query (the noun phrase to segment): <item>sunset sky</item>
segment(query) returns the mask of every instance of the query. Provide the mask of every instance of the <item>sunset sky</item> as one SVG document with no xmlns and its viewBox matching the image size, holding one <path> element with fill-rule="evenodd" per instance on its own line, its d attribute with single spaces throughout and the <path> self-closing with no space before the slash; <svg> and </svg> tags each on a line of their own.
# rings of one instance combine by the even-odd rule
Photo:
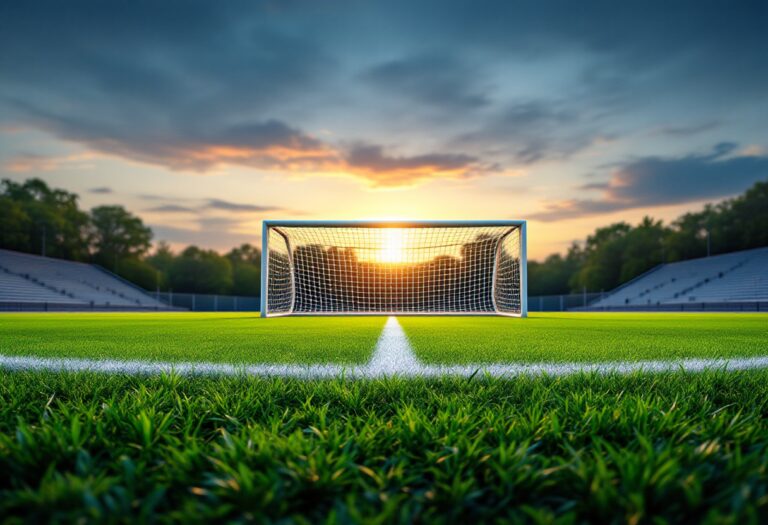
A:
<svg viewBox="0 0 768 525">
<path fill-rule="evenodd" d="M 119 203 L 143 218 L 159 240 L 225 250 L 244 242 L 258 243 L 262 218 L 338 219 L 367 218 L 476 219 L 529 219 L 529 252 L 535 259 L 560 250 L 602 225 L 621 220 L 636 222 L 647 214 L 668 220 L 708 202 L 739 194 L 768 173 L 768 2 L 632 2 L 386 1 L 195 1 L 58 2 L 4 2 L 0 8 L 0 177 L 21 180 L 35 176 L 80 195 L 82 207 Z"/>
</svg>

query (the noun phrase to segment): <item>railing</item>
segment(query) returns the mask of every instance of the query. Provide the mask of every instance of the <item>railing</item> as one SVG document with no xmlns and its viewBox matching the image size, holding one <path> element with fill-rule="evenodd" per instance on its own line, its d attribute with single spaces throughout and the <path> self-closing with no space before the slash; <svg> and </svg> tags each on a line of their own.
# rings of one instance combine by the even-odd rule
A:
<svg viewBox="0 0 768 525">
<path fill-rule="evenodd" d="M 173 307 L 186 309 L 192 311 L 259 311 L 260 297 L 184 293 L 166 292 L 147 292 L 161 302 Z"/>
<path fill-rule="evenodd" d="M 575 309 L 588 308 L 590 305 L 606 296 L 608 293 L 600 292 L 595 293 L 589 292 L 584 293 L 572 294 L 551 295 L 529 296 L 528 301 L 528 308 L 530 312 L 562 311 L 566 311 Z"/>
<path fill-rule="evenodd" d="M 259 311 L 260 297 L 180 293 L 168 292 L 147 292 L 160 301 L 170 306 L 187 309 L 191 311 Z M 535 312 L 542 311 L 564 311 L 586 307 L 605 296 L 605 293 L 582 293 L 578 294 L 551 295 L 545 296 L 530 296 L 528 301 L 529 311 Z"/>
<path fill-rule="evenodd" d="M 597 307 L 577 308 L 575 310 L 580 311 L 603 312 L 768 312 L 768 301 L 743 301 L 699 302 L 691 301 L 693 302 L 670 304 L 638 305 Z"/>
<path fill-rule="evenodd" d="M 606 292 L 559 295 L 535 296 L 529 296 L 529 311 L 536 312 L 580 311 L 585 312 L 768 312 L 768 301 L 744 301 L 738 302 L 714 301 L 700 302 L 692 301 L 683 303 L 667 304 L 630 305 L 612 306 L 595 306 L 596 302 L 609 294 Z"/>
<path fill-rule="evenodd" d="M 187 309 L 191 311 L 259 311 L 260 298 L 252 296 L 239 296 L 162 292 L 147 292 L 160 301 L 170 306 Z M 551 295 L 545 296 L 530 296 L 528 301 L 529 311 L 535 312 L 542 311 L 564 311 L 587 307 L 596 301 L 604 297 L 606 293 L 581 293 L 577 294 Z"/>
<path fill-rule="evenodd" d="M 573 294 L 534 296 L 529 297 L 529 312 L 583 311 L 604 312 L 640 312 L 723 311 L 768 312 L 768 301 L 740 302 L 693 302 L 677 304 L 598 307 L 592 305 L 607 294 L 603 293 Z M 164 304 L 175 309 L 193 311 L 213 311 L 225 312 L 230 311 L 255 312 L 259 310 L 259 297 L 160 292 L 147 292 Z M 43 302 L 22 302 L 6 301 L 0 303 L 0 311 L 155 311 L 163 308 L 120 306 L 103 306 L 83 304 L 62 304 Z"/>
<path fill-rule="evenodd" d="M 110 312 L 145 312 L 168 311 L 172 309 L 164 306 L 140 306 L 100 305 L 89 303 L 61 303 L 42 301 L 12 301 L 0 301 L 0 312 Z"/>
</svg>

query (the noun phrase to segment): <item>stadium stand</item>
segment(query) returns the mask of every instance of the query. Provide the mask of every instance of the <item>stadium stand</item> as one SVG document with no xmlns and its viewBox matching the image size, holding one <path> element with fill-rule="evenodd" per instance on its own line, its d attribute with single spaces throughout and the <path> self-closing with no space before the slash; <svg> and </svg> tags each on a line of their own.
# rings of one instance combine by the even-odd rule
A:
<svg viewBox="0 0 768 525">
<path fill-rule="evenodd" d="M 158 301 L 143 290 L 99 267 L 93 265 L 32 255 L 0 249 L 0 309 L 9 310 L 63 309 L 68 310 L 163 310 L 170 308 L 165 304 Z"/>
<path fill-rule="evenodd" d="M 754 305 L 754 309 L 768 309 L 768 248 L 755 249 L 660 265 L 620 287 L 590 305 L 590 309 L 644 309 L 650 307 L 663 307 L 659 309 L 686 309 L 684 305 L 697 305 L 706 310 L 710 304 L 714 309 L 751 309 L 749 305 Z"/>
</svg>

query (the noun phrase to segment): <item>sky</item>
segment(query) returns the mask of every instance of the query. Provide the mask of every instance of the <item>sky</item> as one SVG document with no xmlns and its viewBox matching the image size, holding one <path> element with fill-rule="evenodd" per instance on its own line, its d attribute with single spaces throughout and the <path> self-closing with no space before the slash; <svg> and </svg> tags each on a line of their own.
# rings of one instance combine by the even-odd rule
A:
<svg viewBox="0 0 768 525">
<path fill-rule="evenodd" d="M 261 219 L 528 219 L 530 256 L 537 259 L 562 250 L 598 227 L 618 221 L 638 222 L 645 214 L 668 221 L 705 203 L 735 196 L 768 175 L 768 3 L 740 1 L 584 2 L 291 0 L 277 1 L 41 1 L 0 2 L 0 177 L 19 181 L 38 176 L 53 186 L 78 193 L 83 208 L 120 203 L 152 227 L 156 241 L 165 240 L 177 248 L 192 244 L 223 251 L 244 242 L 259 243 Z"/>
</svg>

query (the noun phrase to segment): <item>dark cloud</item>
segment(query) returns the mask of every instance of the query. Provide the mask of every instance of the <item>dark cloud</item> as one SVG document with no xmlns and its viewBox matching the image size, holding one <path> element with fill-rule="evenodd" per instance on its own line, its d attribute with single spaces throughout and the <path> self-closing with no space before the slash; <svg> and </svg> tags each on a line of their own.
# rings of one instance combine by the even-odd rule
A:
<svg viewBox="0 0 768 525">
<path fill-rule="evenodd" d="M 109 194 L 113 193 L 113 190 L 109 187 L 95 187 L 88 190 L 90 193 L 97 194 Z"/>
<path fill-rule="evenodd" d="M 428 135 L 435 154 L 413 155 L 413 160 L 437 155 L 435 165 L 440 166 L 455 152 L 474 159 L 469 164 L 529 164 L 544 160 L 569 158 L 602 138 L 618 136 L 644 118 L 646 129 L 659 129 L 659 122 L 678 121 L 663 110 L 689 105 L 705 123 L 737 105 L 755 113 L 766 109 L 765 94 L 768 89 L 768 55 L 765 51 L 768 4 L 760 1 L 734 2 L 574 2 L 570 0 L 509 2 L 501 0 L 456 1 L 440 0 L 373 2 L 288 2 L 145 0 L 119 3 L 94 0 L 5 2 L 0 11 L 0 120 L 45 131 L 96 151 L 177 169 L 203 171 L 234 164 L 275 171 L 350 172 L 377 183 L 403 179 L 346 164 L 342 144 L 358 139 L 404 147 Z M 662 132 L 681 139 L 706 130 L 674 125 Z M 375 120 L 351 122 L 366 109 L 384 107 Z M 334 142 L 314 137 L 314 129 L 330 129 Z M 406 121 L 408 129 L 396 136 L 389 125 Z M 448 126 L 435 126 L 434 109 L 440 112 Z M 619 124 L 605 123 L 608 114 Z"/>
<path fill-rule="evenodd" d="M 142 200 L 149 201 L 156 201 L 167 200 L 167 197 L 159 195 L 151 194 L 137 194 L 136 197 Z"/>
<path fill-rule="evenodd" d="M 273 116 L 294 96 L 304 96 L 308 84 L 320 91 L 320 84 L 333 67 L 333 61 L 325 55 L 319 42 L 305 36 L 299 27 L 287 28 L 271 19 L 268 6 L 232 1 L 223 6 L 205 2 L 133 2 L 126 6 L 107 2 L 34 2 L 4 6 L 0 34 L 0 75 L 4 79 L 0 89 L 0 111 L 19 123 L 45 130 L 67 140 L 78 142 L 91 149 L 177 169 L 205 170 L 225 162 L 271 168 L 317 161 L 319 143 Z"/>
<path fill-rule="evenodd" d="M 595 182 L 593 183 L 589 183 L 579 186 L 578 189 L 585 190 L 605 190 L 609 188 L 609 183 L 605 182 Z"/>
<path fill-rule="evenodd" d="M 543 3 L 533 0 L 521 2 L 506 2 L 502 0 L 479 0 L 471 3 L 434 0 L 408 4 L 412 9 L 402 9 L 402 17 L 410 20 L 395 38 L 410 30 L 411 39 L 434 42 L 438 33 L 444 43 L 453 40 L 456 44 L 471 48 L 494 49 L 508 57 L 526 57 L 537 61 L 567 49 L 589 53 L 599 58 L 598 64 L 610 65 L 615 71 L 639 73 L 657 70 L 665 64 L 679 63 L 681 75 L 704 72 L 715 81 L 738 85 L 740 81 L 733 74 L 743 80 L 755 74 L 766 80 L 765 62 L 763 29 L 768 21 L 768 6 L 759 0 L 731 3 L 715 1 L 670 3 L 663 0 L 640 2 L 615 2 L 608 0 L 581 2 L 559 0 Z M 722 66 L 729 74 L 712 72 L 714 66 Z M 750 82 L 749 88 L 755 88 L 754 82 Z"/>
<path fill-rule="evenodd" d="M 473 146 L 498 151 L 515 163 L 530 164 L 543 159 L 559 159 L 566 158 L 586 148 L 602 136 L 592 122 L 587 122 L 578 112 L 565 108 L 558 102 L 529 101 L 511 105 L 490 119 L 479 129 L 459 135 L 451 143 L 459 147 Z"/>
<path fill-rule="evenodd" d="M 263 206 L 257 205 L 236 203 L 218 199 L 209 199 L 206 207 L 210 209 L 215 209 L 232 211 L 253 212 L 273 211 L 281 209 L 273 206 Z"/>
<path fill-rule="evenodd" d="M 149 208 L 145 211 L 161 213 L 198 213 L 202 215 L 208 210 L 215 210 L 242 213 L 249 213 L 281 210 L 281 207 L 239 203 L 213 198 L 200 201 L 193 199 L 175 199 L 151 195 L 143 195 L 141 198 L 152 201 L 157 200 L 164 200 L 168 201 L 173 200 L 180 201 L 184 204 L 176 203 L 168 203 Z"/>
<path fill-rule="evenodd" d="M 170 134 L 157 136 L 158 131 L 152 127 L 143 135 L 136 129 L 137 135 L 110 138 L 131 130 L 112 128 L 78 119 L 63 118 L 53 113 L 46 113 L 38 108 L 29 108 L 28 115 L 43 128 L 69 140 L 76 140 L 95 150 L 147 163 L 160 165 L 179 170 L 204 171 L 223 165 L 244 165 L 262 169 L 291 170 L 318 169 L 336 161 L 337 155 L 331 148 L 308 136 L 299 130 L 274 120 L 216 128 L 213 123 L 203 132 L 197 132 L 191 127 L 182 127 Z"/>
<path fill-rule="evenodd" d="M 721 126 L 720 121 L 708 121 L 706 122 L 689 125 L 669 126 L 665 126 L 660 129 L 658 133 L 664 135 L 676 137 L 696 135 L 708 131 L 714 130 Z"/>
<path fill-rule="evenodd" d="M 351 148 L 346 157 L 346 161 L 348 168 L 351 172 L 368 180 L 375 186 L 398 186 L 433 178 L 464 178 L 496 170 L 497 166 L 483 166 L 476 157 L 464 154 L 435 153 L 411 156 L 395 156 L 386 154 L 381 146 L 369 144 L 358 144 Z"/>
<path fill-rule="evenodd" d="M 362 78 L 383 93 L 395 95 L 422 105 L 435 106 L 452 111 L 469 110 L 488 105 L 490 101 L 486 93 L 476 86 L 477 73 L 475 69 L 460 62 L 454 57 L 442 55 L 408 57 L 379 64 L 362 74 Z"/>
<path fill-rule="evenodd" d="M 676 204 L 725 197 L 741 192 L 755 182 L 768 178 L 768 155 L 739 155 L 736 151 L 737 146 L 732 143 L 722 143 L 715 146 L 711 152 L 706 154 L 694 154 L 678 158 L 646 157 L 635 159 L 614 170 L 608 182 L 588 184 L 581 189 L 599 190 L 603 193 L 601 199 L 575 199 L 551 203 L 545 211 L 535 215 L 531 218 L 548 221 L 587 216 L 627 209 Z"/>
<path fill-rule="evenodd" d="M 195 208 L 173 204 L 166 204 L 147 209 L 146 211 L 150 212 L 161 213 L 193 213 L 199 210 Z"/>
</svg>

